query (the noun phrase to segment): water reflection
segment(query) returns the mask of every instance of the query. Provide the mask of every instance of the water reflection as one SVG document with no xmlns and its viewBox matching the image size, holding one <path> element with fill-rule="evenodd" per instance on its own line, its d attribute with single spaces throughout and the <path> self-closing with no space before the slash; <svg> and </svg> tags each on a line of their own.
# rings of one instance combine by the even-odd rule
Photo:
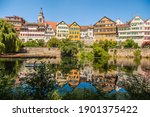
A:
<svg viewBox="0 0 150 117">
<path fill-rule="evenodd" d="M 0 60 L 0 71 L 2 77 L 9 75 L 9 77 L 0 79 L 1 84 L 0 86 L 1 90 L 0 99 L 12 99 L 150 99 L 150 59 L 143 59 L 139 61 L 132 59 L 111 59 L 107 61 L 102 61 L 98 58 L 96 58 L 92 61 L 80 61 L 76 58 L 62 58 L 61 60 L 39 59 L 13 60 Z M 5 86 L 3 85 L 6 80 L 7 84 Z M 11 80 L 10 76 L 14 78 Z M 9 90 L 2 90 L 7 89 Z"/>
</svg>

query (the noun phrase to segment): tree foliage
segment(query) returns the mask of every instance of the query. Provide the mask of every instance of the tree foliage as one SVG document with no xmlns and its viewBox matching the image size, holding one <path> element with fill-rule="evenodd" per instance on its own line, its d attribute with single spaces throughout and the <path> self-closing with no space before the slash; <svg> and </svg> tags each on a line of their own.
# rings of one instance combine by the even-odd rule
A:
<svg viewBox="0 0 150 117">
<path fill-rule="evenodd" d="M 19 39 L 15 30 L 11 24 L 1 19 L 0 20 L 0 42 L 4 44 L 5 48 L 4 48 L 3 52 L 7 53 L 11 53 L 19 51 L 19 49 L 22 47 L 20 46 L 21 44 L 19 41 Z"/>
<path fill-rule="evenodd" d="M 73 57 L 71 56 L 76 56 L 76 54 L 77 54 L 79 50 L 78 46 L 78 42 L 72 41 L 70 39 L 66 39 L 62 41 L 61 48 L 61 52 L 62 56 Z"/>
<path fill-rule="evenodd" d="M 131 39 L 127 39 L 124 43 L 123 41 L 123 47 L 126 48 L 138 48 L 138 44 L 134 42 L 135 41 Z"/>
<path fill-rule="evenodd" d="M 26 47 L 44 47 L 45 45 L 45 44 L 44 40 L 40 39 L 41 40 L 36 40 L 28 41 L 22 44 Z"/>
<path fill-rule="evenodd" d="M 100 47 L 106 51 L 108 51 L 108 49 L 112 48 L 116 48 L 117 46 L 117 42 L 115 41 L 104 40 L 100 40 L 100 41 L 97 42 L 99 43 L 94 43 L 94 46 L 99 45 L 99 47 Z"/>
<path fill-rule="evenodd" d="M 51 38 L 53 39 L 49 39 L 48 43 L 47 41 L 47 46 L 50 48 L 60 48 L 61 44 L 61 41 L 60 40 L 56 38 Z"/>
</svg>

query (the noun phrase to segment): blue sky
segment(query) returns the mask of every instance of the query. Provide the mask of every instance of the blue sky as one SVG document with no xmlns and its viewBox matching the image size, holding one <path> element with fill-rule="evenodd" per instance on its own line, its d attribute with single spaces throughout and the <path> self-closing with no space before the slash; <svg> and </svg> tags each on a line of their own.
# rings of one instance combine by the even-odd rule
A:
<svg viewBox="0 0 150 117">
<path fill-rule="evenodd" d="M 54 21 L 59 22 L 63 20 L 67 23 L 73 23 L 71 22 L 76 21 L 81 25 L 90 25 L 95 23 L 99 20 L 104 16 L 106 16 L 112 19 L 113 20 L 117 20 L 115 19 L 119 18 L 125 22 L 131 20 L 134 16 L 138 15 L 142 17 L 143 19 L 147 19 L 150 18 L 150 0 L 0 0 L 0 17 L 2 18 L 6 16 L 10 16 L 15 15 L 23 17 L 26 21 L 31 22 L 36 22 L 41 6 L 43 10 L 46 21 Z"/>
</svg>

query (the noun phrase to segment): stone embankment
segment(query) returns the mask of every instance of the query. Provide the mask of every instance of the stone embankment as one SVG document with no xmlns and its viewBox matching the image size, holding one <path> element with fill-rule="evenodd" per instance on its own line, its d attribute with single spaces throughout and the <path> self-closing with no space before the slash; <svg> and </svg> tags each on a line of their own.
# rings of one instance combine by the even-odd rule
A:
<svg viewBox="0 0 150 117">
<path fill-rule="evenodd" d="M 138 50 L 142 51 L 141 52 L 141 57 L 144 58 L 150 58 L 150 48 L 146 48 L 144 49 L 110 49 L 108 53 L 109 53 L 109 55 L 117 57 L 122 57 L 133 58 L 134 56 L 134 52 Z"/>
<path fill-rule="evenodd" d="M 61 53 L 59 49 L 55 48 L 50 49 L 45 47 L 29 47 L 24 49 L 27 51 L 23 53 L 6 54 L 4 54 L 0 55 L 0 58 L 60 58 L 61 57 Z"/>
</svg>

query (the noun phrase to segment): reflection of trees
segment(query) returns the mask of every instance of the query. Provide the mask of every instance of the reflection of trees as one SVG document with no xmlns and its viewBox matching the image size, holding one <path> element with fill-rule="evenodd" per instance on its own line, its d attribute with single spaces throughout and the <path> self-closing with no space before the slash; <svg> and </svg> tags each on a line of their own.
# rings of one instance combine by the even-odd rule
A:
<svg viewBox="0 0 150 117">
<path fill-rule="evenodd" d="M 103 59 L 99 58 L 94 58 L 93 66 L 95 70 L 98 70 L 102 72 L 107 72 L 109 68 L 108 61 L 108 59 L 101 60 Z"/>
<path fill-rule="evenodd" d="M 129 79 L 129 83 L 126 85 L 126 89 L 127 89 L 131 97 L 131 99 L 150 99 L 150 83 L 149 79 L 146 79 L 144 78 L 140 75 L 133 75 L 132 78 Z"/>
<path fill-rule="evenodd" d="M 29 73 L 26 77 L 21 79 L 22 83 L 23 83 L 22 85 L 26 84 L 26 89 L 25 89 L 26 91 L 29 87 L 29 93 L 31 97 L 29 98 L 34 99 L 46 99 L 48 98 L 48 94 L 53 90 L 54 86 L 54 76 L 51 74 L 53 74 L 51 70 L 51 69 L 48 68 L 45 64 L 41 64 L 41 66 L 37 67 L 34 68 L 35 72 Z"/>
<path fill-rule="evenodd" d="M 19 71 L 22 61 L 13 61 L 1 60 L 0 63 L 0 99 L 13 99 L 13 94 L 12 90 L 14 86 L 15 80 L 16 75 L 17 77 L 17 72 Z"/>
<path fill-rule="evenodd" d="M 67 58 L 62 58 L 62 60 L 60 66 L 60 71 L 62 71 L 62 73 L 66 74 L 70 72 L 70 70 L 74 69 L 78 69 L 82 66 L 81 65 L 78 60 L 77 58 L 73 57 L 74 58 L 69 57 Z"/>
</svg>

